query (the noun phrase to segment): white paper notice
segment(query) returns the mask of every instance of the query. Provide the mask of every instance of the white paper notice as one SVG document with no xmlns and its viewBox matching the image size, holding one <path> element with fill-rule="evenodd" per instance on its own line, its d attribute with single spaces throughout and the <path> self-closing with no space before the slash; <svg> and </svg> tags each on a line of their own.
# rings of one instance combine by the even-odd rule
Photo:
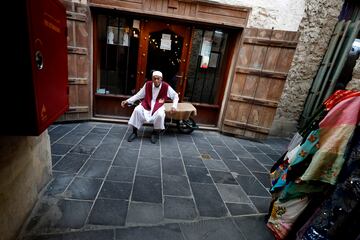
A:
<svg viewBox="0 0 360 240">
<path fill-rule="evenodd" d="M 211 41 L 203 40 L 201 51 L 200 55 L 203 56 L 205 56 L 209 57 L 210 55 L 212 42 Z"/>
<path fill-rule="evenodd" d="M 167 50 L 171 50 L 171 40 L 165 39 L 161 39 L 160 49 Z"/>
<path fill-rule="evenodd" d="M 162 34 L 161 42 L 160 47 L 160 49 L 167 50 L 171 50 L 171 34 Z"/>
</svg>

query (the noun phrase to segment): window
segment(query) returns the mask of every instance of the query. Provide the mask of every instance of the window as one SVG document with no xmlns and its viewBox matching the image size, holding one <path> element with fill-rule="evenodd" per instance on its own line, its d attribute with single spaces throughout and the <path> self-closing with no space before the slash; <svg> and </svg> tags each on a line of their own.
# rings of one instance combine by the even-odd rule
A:
<svg viewBox="0 0 360 240">
<path fill-rule="evenodd" d="M 127 95 L 131 95 L 135 92 L 137 66 L 137 62 L 139 42 L 139 20 L 114 16 L 98 15 L 98 35 L 100 63 L 98 67 L 97 86 L 96 93 L 101 94 Z"/>
<path fill-rule="evenodd" d="M 195 29 L 193 35 L 192 49 L 188 73 L 188 80 L 184 100 L 186 101 L 209 104 L 216 104 L 223 70 L 225 66 L 224 56 L 228 34 L 221 30 L 213 30 Z"/>
</svg>

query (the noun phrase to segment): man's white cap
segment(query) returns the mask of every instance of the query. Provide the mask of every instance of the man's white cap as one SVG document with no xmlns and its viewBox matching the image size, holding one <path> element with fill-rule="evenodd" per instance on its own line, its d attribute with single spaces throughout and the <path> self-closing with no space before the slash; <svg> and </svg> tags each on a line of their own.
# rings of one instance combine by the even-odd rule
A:
<svg viewBox="0 0 360 240">
<path fill-rule="evenodd" d="M 154 71 L 152 74 L 152 76 L 158 76 L 162 78 L 163 76 L 161 72 L 159 71 Z"/>
</svg>

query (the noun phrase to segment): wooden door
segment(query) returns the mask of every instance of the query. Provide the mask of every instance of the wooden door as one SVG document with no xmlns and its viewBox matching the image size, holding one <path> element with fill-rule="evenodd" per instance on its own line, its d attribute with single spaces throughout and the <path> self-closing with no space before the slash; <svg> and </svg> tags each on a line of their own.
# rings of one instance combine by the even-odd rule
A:
<svg viewBox="0 0 360 240">
<path fill-rule="evenodd" d="M 67 14 L 68 42 L 68 73 L 69 95 L 69 110 L 58 120 L 62 121 L 71 120 L 86 120 L 91 118 L 91 105 L 90 90 L 91 86 L 89 81 L 90 79 L 90 49 L 88 37 L 89 33 L 89 18 L 90 12 L 88 12 L 87 8 L 77 4 L 69 2 L 66 2 Z"/>
<path fill-rule="evenodd" d="M 244 30 L 243 37 L 243 43 L 240 49 L 231 85 L 227 98 L 222 127 L 222 131 L 245 137 L 262 139 L 267 136 L 271 127 L 288 72 L 290 68 L 299 36 L 298 32 L 257 29 L 250 28 Z"/>
<path fill-rule="evenodd" d="M 163 80 L 169 83 L 180 95 L 180 100 L 182 100 L 184 93 L 186 74 L 190 44 L 191 28 L 187 26 L 171 23 L 167 21 L 145 20 L 140 33 L 140 41 L 138 61 L 137 89 L 140 89 L 147 80 L 151 80 L 151 72 L 154 70 L 160 70 L 163 74 Z"/>
</svg>

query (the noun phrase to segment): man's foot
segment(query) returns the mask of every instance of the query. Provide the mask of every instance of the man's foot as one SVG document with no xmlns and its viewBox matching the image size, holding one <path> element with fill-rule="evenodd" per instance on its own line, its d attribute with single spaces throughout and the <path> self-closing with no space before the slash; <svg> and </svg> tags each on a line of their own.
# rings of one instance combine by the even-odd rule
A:
<svg viewBox="0 0 360 240">
<path fill-rule="evenodd" d="M 129 141 L 127 142 L 132 142 L 136 137 L 137 139 L 137 133 L 133 132 L 129 135 L 129 136 L 127 140 Z"/>
<path fill-rule="evenodd" d="M 153 132 L 151 136 L 151 142 L 154 144 L 156 144 L 159 138 L 159 133 L 157 132 Z"/>
</svg>

